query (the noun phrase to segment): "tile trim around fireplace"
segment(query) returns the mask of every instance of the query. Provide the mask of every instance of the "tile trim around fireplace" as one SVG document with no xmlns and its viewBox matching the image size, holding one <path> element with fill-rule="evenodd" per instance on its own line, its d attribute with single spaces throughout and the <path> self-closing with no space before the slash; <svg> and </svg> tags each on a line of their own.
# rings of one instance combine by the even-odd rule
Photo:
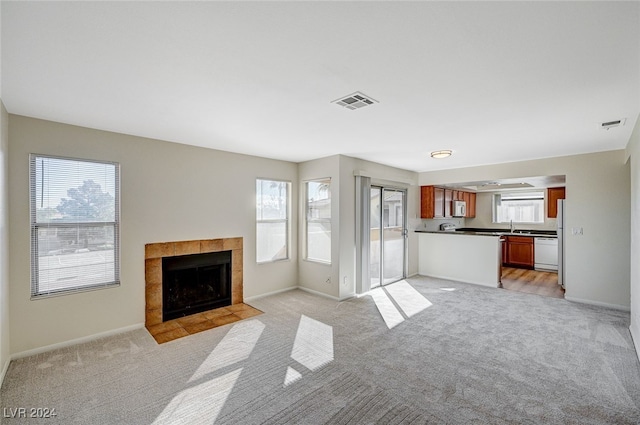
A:
<svg viewBox="0 0 640 425">
<path fill-rule="evenodd" d="M 186 241 L 151 243 L 145 245 L 145 325 L 148 330 L 152 326 L 162 324 L 162 258 L 175 256 L 224 251 L 232 250 L 232 305 L 243 303 L 243 237 L 199 240 Z"/>
</svg>

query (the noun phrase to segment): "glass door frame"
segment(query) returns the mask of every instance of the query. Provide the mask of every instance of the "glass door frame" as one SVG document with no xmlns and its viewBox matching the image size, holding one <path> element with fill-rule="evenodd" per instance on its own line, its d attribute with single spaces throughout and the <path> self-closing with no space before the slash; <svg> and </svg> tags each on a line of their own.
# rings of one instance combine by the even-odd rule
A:
<svg viewBox="0 0 640 425">
<path fill-rule="evenodd" d="M 378 244 L 379 254 L 379 263 L 377 277 L 377 282 L 374 283 L 371 260 L 374 249 L 369 249 L 369 262 L 371 285 L 371 289 L 393 283 L 406 278 L 407 272 L 407 247 L 408 243 L 407 216 L 407 189 L 390 186 L 371 184 L 370 189 L 370 199 L 372 199 L 374 191 L 379 193 L 380 204 L 377 212 L 379 225 L 377 228 L 379 232 Z M 385 191 L 392 192 L 400 192 L 402 199 L 402 212 L 401 235 L 402 245 L 402 270 L 400 276 L 394 276 L 390 278 L 385 278 L 385 247 L 384 204 L 385 202 L 384 197 Z M 368 227 L 368 231 L 372 232 L 371 221 L 374 212 L 373 209 L 370 213 Z M 373 247 L 373 240 L 370 240 L 371 247 Z"/>
</svg>

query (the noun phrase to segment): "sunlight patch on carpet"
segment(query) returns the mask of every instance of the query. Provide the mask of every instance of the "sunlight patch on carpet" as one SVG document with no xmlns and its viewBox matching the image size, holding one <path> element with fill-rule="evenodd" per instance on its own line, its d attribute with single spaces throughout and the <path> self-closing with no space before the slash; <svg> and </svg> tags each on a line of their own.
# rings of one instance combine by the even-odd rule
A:
<svg viewBox="0 0 640 425">
<path fill-rule="evenodd" d="M 289 366 L 287 369 L 284 382 L 284 387 L 285 387 L 297 381 L 302 378 L 302 376 L 300 372 Z"/>
<path fill-rule="evenodd" d="M 243 369 L 241 368 L 217 378 L 206 381 L 200 384 L 184 390 L 177 394 L 165 408 L 152 424 L 158 425 L 163 424 L 182 424 L 186 425 L 195 424 L 214 424 L 235 384 Z"/>
<path fill-rule="evenodd" d="M 431 302 L 421 294 L 406 281 L 402 280 L 386 287 L 387 292 L 399 306 L 407 317 L 409 318 L 431 306 Z"/>
<path fill-rule="evenodd" d="M 408 319 L 433 305 L 429 300 L 420 293 L 405 280 L 402 280 L 384 287 L 379 287 L 369 292 L 379 312 L 388 328 L 391 329 L 404 321 L 405 317 Z"/>
<path fill-rule="evenodd" d="M 258 320 L 249 320 L 235 324 L 213 350 L 198 368 L 188 382 L 193 382 L 215 371 L 232 365 L 236 363 L 247 359 L 255 347 L 265 327 L 263 323 Z"/>
<path fill-rule="evenodd" d="M 334 360 L 333 337 L 333 327 L 303 315 L 301 317 L 290 357 L 307 368 L 313 371 Z"/>
<path fill-rule="evenodd" d="M 375 303 L 378 310 L 388 328 L 391 329 L 404 321 L 404 318 L 382 288 L 377 288 L 369 292 Z"/>
</svg>

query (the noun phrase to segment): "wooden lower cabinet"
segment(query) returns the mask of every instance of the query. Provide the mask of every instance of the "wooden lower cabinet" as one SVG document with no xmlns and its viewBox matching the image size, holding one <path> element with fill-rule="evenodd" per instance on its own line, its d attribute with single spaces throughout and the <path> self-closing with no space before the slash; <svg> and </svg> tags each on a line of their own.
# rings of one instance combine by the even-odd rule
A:
<svg viewBox="0 0 640 425">
<path fill-rule="evenodd" d="M 533 237 L 521 236 L 507 236 L 505 244 L 502 246 L 506 247 L 506 260 L 505 265 L 514 267 L 529 268 L 534 269 L 534 241 Z M 503 252 L 503 261 L 505 261 L 505 256 Z"/>
<path fill-rule="evenodd" d="M 508 256 L 507 243 L 507 239 L 505 236 L 504 238 L 501 242 L 501 249 L 502 265 L 507 265 L 508 263 Z"/>
</svg>

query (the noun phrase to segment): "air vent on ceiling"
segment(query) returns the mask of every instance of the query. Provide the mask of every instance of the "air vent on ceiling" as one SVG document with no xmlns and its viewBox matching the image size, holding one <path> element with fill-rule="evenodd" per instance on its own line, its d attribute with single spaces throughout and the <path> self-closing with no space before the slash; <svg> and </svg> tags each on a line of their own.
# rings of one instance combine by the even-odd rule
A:
<svg viewBox="0 0 640 425">
<path fill-rule="evenodd" d="M 621 118 L 623 119 L 608 121 L 609 122 L 604 122 L 600 124 L 600 128 L 607 130 L 614 127 L 622 126 L 625 124 L 626 118 Z"/>
<path fill-rule="evenodd" d="M 360 92 L 355 92 L 351 94 L 340 98 L 331 102 L 349 109 L 353 110 L 378 103 L 376 100 Z"/>
</svg>

